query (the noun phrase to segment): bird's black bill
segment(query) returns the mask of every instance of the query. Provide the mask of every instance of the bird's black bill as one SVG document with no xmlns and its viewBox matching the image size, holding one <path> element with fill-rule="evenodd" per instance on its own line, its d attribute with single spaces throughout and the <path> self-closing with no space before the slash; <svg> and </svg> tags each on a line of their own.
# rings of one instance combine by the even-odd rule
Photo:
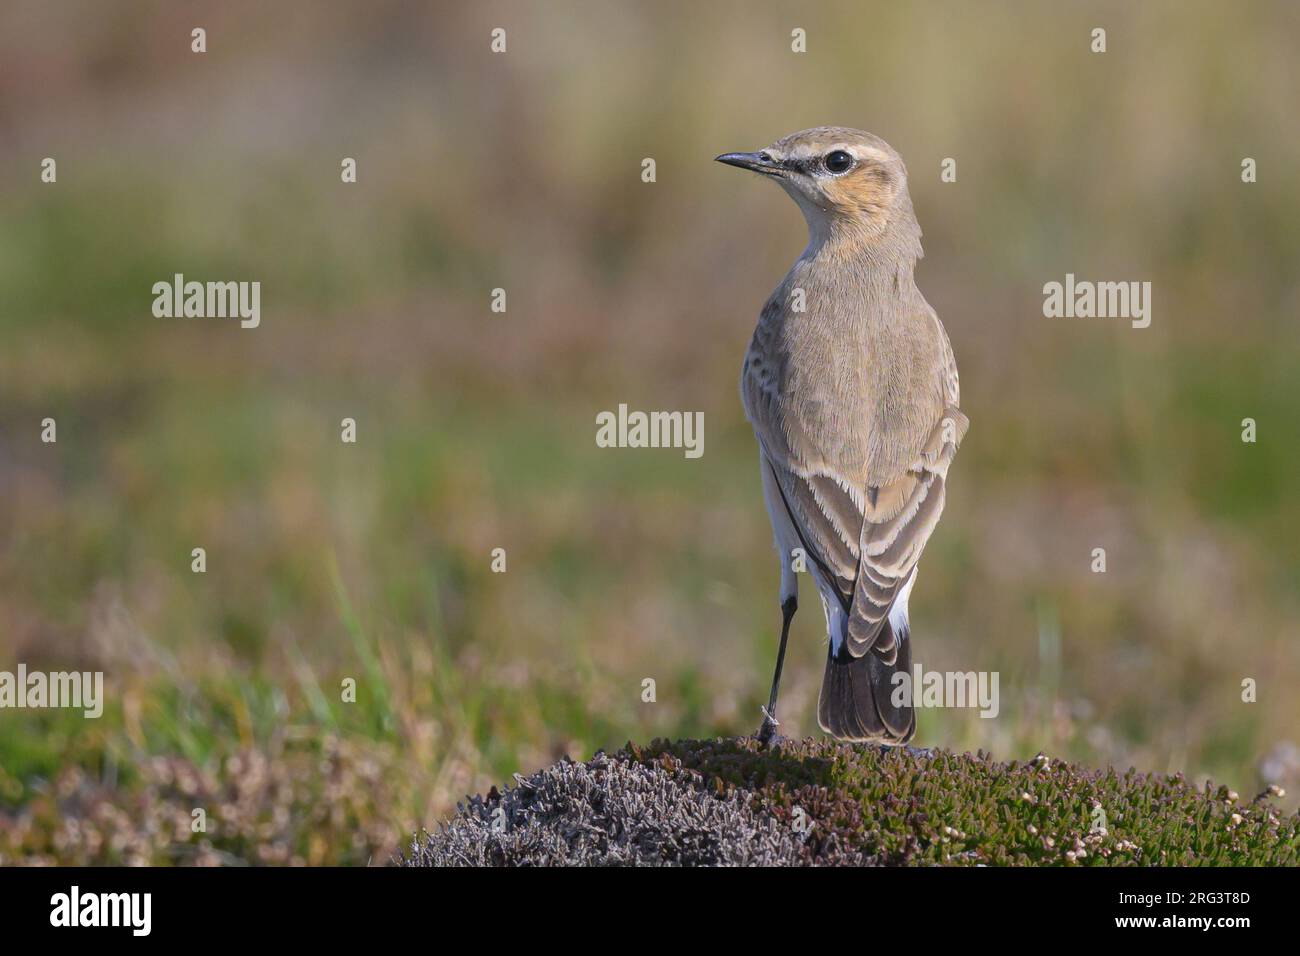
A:
<svg viewBox="0 0 1300 956">
<path fill-rule="evenodd" d="M 783 174 L 783 166 L 776 160 L 768 154 L 760 152 L 733 152 L 717 156 L 715 161 L 768 175 L 779 176 Z"/>
</svg>

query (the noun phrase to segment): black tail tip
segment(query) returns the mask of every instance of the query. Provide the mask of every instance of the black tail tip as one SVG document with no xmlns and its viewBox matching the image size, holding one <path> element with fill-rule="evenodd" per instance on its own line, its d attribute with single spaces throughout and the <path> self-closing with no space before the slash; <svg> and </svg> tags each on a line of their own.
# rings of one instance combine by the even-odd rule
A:
<svg viewBox="0 0 1300 956">
<path fill-rule="evenodd" d="M 870 652 L 860 658 L 828 656 L 818 707 L 818 723 L 824 731 L 841 740 L 899 746 L 911 740 L 915 732 L 915 713 L 910 703 L 901 706 L 894 703 L 895 684 L 893 678 L 896 673 L 910 671 L 910 650 L 908 640 L 902 640 L 894 664 L 885 664 Z"/>
</svg>

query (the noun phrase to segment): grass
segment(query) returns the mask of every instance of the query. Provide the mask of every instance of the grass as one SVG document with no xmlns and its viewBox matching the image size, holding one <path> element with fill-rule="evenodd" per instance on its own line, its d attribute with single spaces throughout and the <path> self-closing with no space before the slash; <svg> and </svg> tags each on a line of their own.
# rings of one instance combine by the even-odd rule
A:
<svg viewBox="0 0 1300 956">
<path fill-rule="evenodd" d="M 577 408 L 539 415 L 518 404 L 486 404 L 431 418 L 427 406 L 399 409 L 372 395 L 357 448 L 334 447 L 329 423 L 303 434 L 302 399 L 267 383 L 231 397 L 201 381 L 182 393 L 151 385 L 116 424 L 87 424 L 85 438 L 60 439 L 87 462 L 60 477 L 66 509 L 35 507 L 16 512 L 6 568 L 11 619 L 55 622 L 68 639 L 22 651 L 30 667 L 83 663 L 106 670 L 108 705 L 98 722 L 58 713 L 4 715 L 12 732 L 0 736 L 0 856 L 5 862 L 352 863 L 387 860 L 413 830 L 446 817 L 463 795 L 569 754 L 585 756 L 625 738 L 750 732 L 771 663 L 776 612 L 761 601 L 772 581 L 748 449 L 722 435 L 714 445 L 717 463 L 698 473 L 601 451 L 555 423 L 581 418 Z M 1025 591 L 1036 636 L 1018 659 L 1009 652 L 1025 643 L 1008 633 L 984 649 L 1003 673 L 1003 713 L 988 723 L 954 712 L 923 712 L 919 739 L 1010 753 L 1051 749 L 1084 761 L 1146 763 L 1183 746 L 1180 762 L 1243 789 L 1263 787 L 1255 761 L 1268 751 L 1267 732 L 1249 707 L 1227 707 L 1190 740 L 1177 714 L 1197 711 L 1221 675 L 1212 648 L 1156 628 L 1128 651 L 1162 648 L 1164 666 L 1106 678 L 1106 654 L 1077 645 L 1080 630 L 1121 634 L 1150 626 L 1134 591 L 1090 591 L 1032 578 Z M 791 727 L 809 726 L 819 672 L 816 608 L 798 616 L 783 711 Z M 978 532 L 955 505 L 930 564 L 930 609 L 972 601 L 950 572 Z M 933 618 L 917 629 L 921 648 L 961 666 L 963 641 Z M 191 574 L 188 551 L 198 541 L 208 547 L 208 573 Z M 240 783 L 240 767 L 276 768 L 250 791 Z M 509 572 L 491 574 L 489 552 L 507 544 Z M 49 465 L 19 483 L 35 502 Z M 208 813 L 206 834 L 189 832 L 192 811 Z M 641 702 L 641 680 L 656 679 L 657 701 Z M 335 799 L 345 808 L 322 821 L 319 801 Z M 342 701 L 342 680 L 357 680 L 356 702 Z M 196 446 L 188 423 L 204 421 L 205 444 Z M 179 777 L 200 782 L 193 793 L 176 788 Z"/>
</svg>

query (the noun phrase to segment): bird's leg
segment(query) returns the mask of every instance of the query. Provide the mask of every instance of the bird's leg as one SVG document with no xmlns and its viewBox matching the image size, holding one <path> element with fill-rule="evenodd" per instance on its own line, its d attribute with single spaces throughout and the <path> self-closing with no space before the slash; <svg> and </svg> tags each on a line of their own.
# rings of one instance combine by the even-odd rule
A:
<svg viewBox="0 0 1300 956">
<path fill-rule="evenodd" d="M 766 746 L 777 738 L 776 729 L 779 725 L 776 716 L 776 707 L 781 676 L 791 622 L 797 608 L 797 596 L 792 595 L 782 603 L 783 624 L 769 702 L 764 711 L 764 719 L 757 736 L 761 745 Z"/>
</svg>

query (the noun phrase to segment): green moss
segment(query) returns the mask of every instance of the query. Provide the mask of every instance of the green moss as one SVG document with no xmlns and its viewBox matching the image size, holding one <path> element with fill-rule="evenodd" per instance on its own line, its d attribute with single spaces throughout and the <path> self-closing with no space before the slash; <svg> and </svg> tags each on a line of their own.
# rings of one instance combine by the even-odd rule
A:
<svg viewBox="0 0 1300 956">
<path fill-rule="evenodd" d="M 618 757 L 667 769 L 696 787 L 722 795 L 734 790 L 751 793 L 754 804 L 785 824 L 806 829 L 814 861 L 831 862 L 846 854 L 860 854 L 880 864 L 957 865 L 1296 865 L 1300 846 L 1300 815 L 1285 816 L 1266 792 L 1246 803 L 1226 788 L 1195 788 L 1179 775 L 1169 776 L 1087 769 L 1041 755 L 1029 761 L 997 762 L 986 755 L 855 746 L 810 740 L 785 742 L 773 750 L 761 750 L 753 740 L 742 738 L 704 741 L 655 741 L 645 748 L 629 744 Z"/>
</svg>

